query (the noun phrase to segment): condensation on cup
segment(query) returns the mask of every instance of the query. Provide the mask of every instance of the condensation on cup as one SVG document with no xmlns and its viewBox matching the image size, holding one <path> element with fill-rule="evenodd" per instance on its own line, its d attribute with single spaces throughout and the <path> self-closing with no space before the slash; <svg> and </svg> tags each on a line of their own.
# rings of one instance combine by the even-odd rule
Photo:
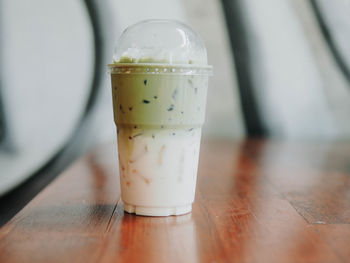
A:
<svg viewBox="0 0 350 263">
<path fill-rule="evenodd" d="M 108 65 L 111 74 L 114 118 L 117 129 L 118 151 L 121 190 L 125 211 L 139 215 L 158 216 L 180 215 L 191 212 L 195 194 L 201 134 L 201 128 L 204 122 L 208 82 L 208 78 L 212 73 L 212 67 L 207 64 L 207 55 L 205 45 L 198 33 L 186 25 L 175 21 L 167 20 L 147 20 L 128 27 L 117 42 L 113 59 L 113 64 Z"/>
</svg>

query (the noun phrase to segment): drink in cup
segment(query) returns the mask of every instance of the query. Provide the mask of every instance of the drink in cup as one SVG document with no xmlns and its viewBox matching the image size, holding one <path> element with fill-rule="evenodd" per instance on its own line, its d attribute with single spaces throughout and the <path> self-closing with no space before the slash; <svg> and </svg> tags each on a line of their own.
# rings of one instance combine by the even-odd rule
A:
<svg viewBox="0 0 350 263">
<path fill-rule="evenodd" d="M 167 20 L 148 20 L 134 25 L 125 30 L 117 43 L 114 58 L 114 63 L 109 65 L 111 75 L 114 117 L 117 128 L 118 152 L 122 198 L 126 212 L 152 216 L 163 216 L 184 214 L 191 211 L 195 193 L 201 134 L 201 128 L 204 122 L 208 81 L 208 77 L 211 73 L 211 67 L 207 65 L 207 58 L 205 46 L 198 34 L 187 26 L 178 22 Z"/>
</svg>

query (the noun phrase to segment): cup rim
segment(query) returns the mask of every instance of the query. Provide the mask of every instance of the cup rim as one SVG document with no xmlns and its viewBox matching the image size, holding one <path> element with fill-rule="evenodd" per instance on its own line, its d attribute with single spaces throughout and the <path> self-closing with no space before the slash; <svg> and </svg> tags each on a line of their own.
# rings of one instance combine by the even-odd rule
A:
<svg viewBox="0 0 350 263">
<path fill-rule="evenodd" d="M 213 67 L 210 65 L 188 64 L 172 64 L 150 63 L 114 63 L 112 64 L 108 64 L 107 66 L 111 74 L 153 74 L 186 75 L 213 75 Z"/>
</svg>

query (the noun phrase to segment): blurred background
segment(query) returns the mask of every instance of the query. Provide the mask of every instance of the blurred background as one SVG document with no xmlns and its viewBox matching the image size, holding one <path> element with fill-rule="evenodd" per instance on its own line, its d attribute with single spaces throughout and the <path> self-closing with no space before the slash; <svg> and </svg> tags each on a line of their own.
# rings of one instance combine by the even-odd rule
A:
<svg viewBox="0 0 350 263">
<path fill-rule="evenodd" d="M 207 46 L 209 63 L 214 66 L 214 76 L 210 79 L 208 96 L 207 117 L 203 133 L 206 138 L 242 139 L 247 136 L 268 137 L 287 140 L 350 140 L 350 0 L 187 0 L 127 0 L 59 0 L 0 0 L 0 225 L 9 219 L 72 162 L 91 148 L 101 143 L 115 140 L 115 129 L 113 121 L 110 81 L 106 65 L 112 61 L 113 45 L 124 29 L 129 25 L 145 19 L 175 19 L 187 23 L 201 34 Z"/>
</svg>

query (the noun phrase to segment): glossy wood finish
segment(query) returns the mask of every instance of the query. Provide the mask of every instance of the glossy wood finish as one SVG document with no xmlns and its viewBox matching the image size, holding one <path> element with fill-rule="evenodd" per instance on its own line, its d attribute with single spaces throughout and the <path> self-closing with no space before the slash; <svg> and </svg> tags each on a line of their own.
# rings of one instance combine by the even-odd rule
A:
<svg viewBox="0 0 350 263">
<path fill-rule="evenodd" d="M 192 214 L 175 217 L 143 217 L 124 213 L 120 194 L 114 145 L 101 146 L 77 162 L 61 175 L 0 230 L 0 262 L 348 262 L 350 254 L 350 143 L 305 143 L 281 142 L 251 139 L 241 142 L 207 141 L 202 144 L 196 198 Z"/>
</svg>

